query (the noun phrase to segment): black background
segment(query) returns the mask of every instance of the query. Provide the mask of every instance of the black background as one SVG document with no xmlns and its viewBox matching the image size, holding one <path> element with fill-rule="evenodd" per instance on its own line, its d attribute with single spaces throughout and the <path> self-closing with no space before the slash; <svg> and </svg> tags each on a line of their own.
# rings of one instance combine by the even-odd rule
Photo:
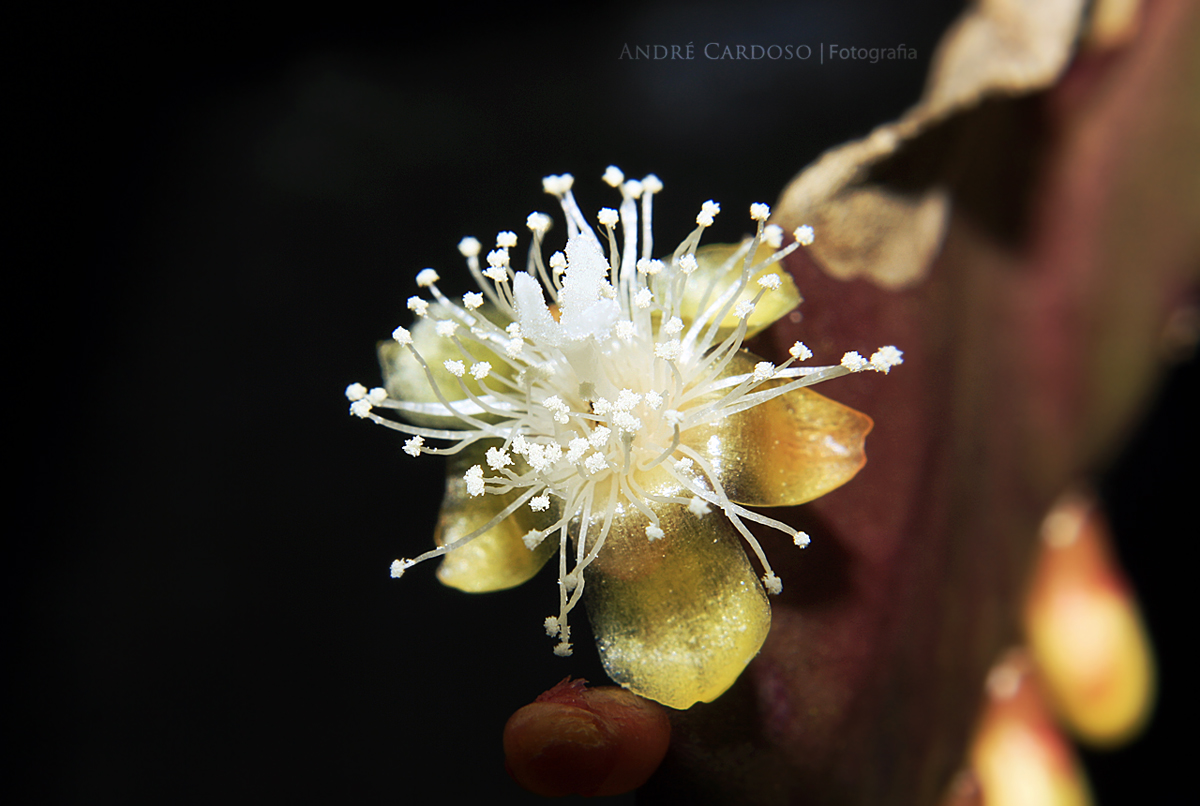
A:
<svg viewBox="0 0 1200 806">
<path fill-rule="evenodd" d="M 402 305 L 425 265 L 455 275 L 460 237 L 520 228 L 531 209 L 554 213 L 539 177 L 570 170 L 585 210 L 613 202 L 598 176 L 612 162 L 634 177 L 655 171 L 667 185 L 655 209 L 659 238 L 681 237 L 702 201 L 714 197 L 730 212 L 773 199 L 790 178 L 822 151 L 899 114 L 917 99 L 933 46 L 958 4 L 812 3 L 731 7 L 721 4 L 597 4 L 567 13 L 554 6 L 483 3 L 475 11 L 426 9 L 426 20 L 367 24 L 226 19 L 201 12 L 151 20 L 113 20 L 98 12 L 42 18 L 23 27 L 10 74 L 19 146 L 10 153 L 20 211 L 9 221 L 21 250 L 9 273 L 16 373 L 10 389 L 23 456 L 6 572 L 15 672 L 9 726 L 21 749 L 9 762 L 24 803 L 431 802 L 526 802 L 502 770 L 499 733 L 508 714 L 567 674 L 604 679 L 591 650 L 558 660 L 539 625 L 557 599 L 546 575 L 516 590 L 476 598 L 439 586 L 429 566 L 390 581 L 389 561 L 416 553 L 430 536 L 443 480 L 435 460 L 404 457 L 395 436 L 346 415 L 345 385 L 378 383 L 372 345 L 409 318 Z M 1146 737 L 1125 751 L 1088 757 L 1101 804 L 1118 804 L 1139 780 L 1183 780 L 1170 758 L 1192 694 L 1179 660 L 1184 552 L 1196 529 L 1179 521 L 1194 481 L 1195 365 L 1177 375 L 1162 408 L 1105 483 L 1125 559 L 1141 592 L 1163 665 L 1160 712 Z M 867 63 L 705 61 L 699 48 L 711 42 L 755 44 L 824 43 L 916 47 L 916 61 Z M 696 44 L 694 61 L 621 61 L 623 44 Z M 727 214 L 709 240 L 734 240 L 747 224 Z"/>
</svg>

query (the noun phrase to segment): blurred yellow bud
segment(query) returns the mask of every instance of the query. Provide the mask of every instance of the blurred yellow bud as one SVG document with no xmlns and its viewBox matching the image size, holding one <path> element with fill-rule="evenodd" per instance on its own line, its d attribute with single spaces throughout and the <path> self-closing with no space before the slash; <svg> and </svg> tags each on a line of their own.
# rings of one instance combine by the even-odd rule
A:
<svg viewBox="0 0 1200 806">
<path fill-rule="evenodd" d="M 981 802 L 991 806 L 1088 806 L 1093 802 L 1084 776 L 1069 742 L 1058 730 L 1031 675 L 1031 665 L 1024 653 L 1013 653 L 992 670 L 988 679 L 988 700 L 970 752 L 970 764 Z"/>
<path fill-rule="evenodd" d="M 1050 700 L 1062 720 L 1082 741 L 1099 746 L 1113 746 L 1128 740 L 1142 728 L 1152 710 L 1155 686 L 1153 654 L 1135 598 L 1112 557 L 1105 520 L 1089 498 L 1074 493 L 1063 497 L 1043 521 L 1041 555 L 1036 564 L 1024 616 L 1027 641 Z"/>
</svg>

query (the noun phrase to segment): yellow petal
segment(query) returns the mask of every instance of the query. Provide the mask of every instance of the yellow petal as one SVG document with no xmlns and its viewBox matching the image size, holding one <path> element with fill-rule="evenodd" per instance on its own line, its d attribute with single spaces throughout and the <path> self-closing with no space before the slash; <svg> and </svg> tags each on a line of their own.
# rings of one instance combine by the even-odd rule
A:
<svg viewBox="0 0 1200 806">
<path fill-rule="evenodd" d="M 770 627 L 770 609 L 763 589 L 742 548 L 740 537 L 719 511 L 698 518 L 680 504 L 659 504 L 654 507 L 666 536 L 651 543 L 645 535 L 646 518 L 639 513 L 618 515 L 598 560 L 587 570 L 584 599 L 604 666 L 612 679 L 635 693 L 673 708 L 686 709 L 698 701 L 710 702 L 730 687 L 761 647 Z"/>
<path fill-rule="evenodd" d="M 744 256 L 731 261 L 738 249 L 746 247 L 742 244 L 715 244 L 699 248 L 695 254 L 698 266 L 684 287 L 679 316 L 686 322 L 693 321 L 702 314 L 701 303 L 707 307 L 740 278 L 744 263 Z M 753 272 L 745 289 L 733 303 L 752 300 L 760 290 L 757 280 L 768 274 L 779 274 L 781 281 L 779 288 L 767 292 L 747 319 L 747 338 L 757 334 L 794 309 L 802 300 L 791 277 L 782 267 L 782 263 L 776 263 Z M 718 342 L 737 328 L 739 320 L 731 310 L 721 322 L 717 338 Z M 765 244 L 760 244 L 755 254 L 752 265 L 759 264 L 771 257 L 776 250 Z"/>
<path fill-rule="evenodd" d="M 436 574 L 443 584 L 468 592 L 487 592 L 515 587 L 533 577 L 556 551 L 557 541 L 551 535 L 531 552 L 522 540 L 529 530 L 546 527 L 557 519 L 553 506 L 547 512 L 535 513 L 525 504 L 492 529 L 444 556 Z M 476 445 L 448 458 L 446 489 L 435 534 L 436 544 L 441 546 L 469 534 L 486 523 L 520 495 L 520 490 L 504 494 L 470 496 L 462 476 L 471 465 L 482 463 L 485 451 L 495 443 Z"/>
<path fill-rule="evenodd" d="M 1100 746 L 1113 746 L 1130 738 L 1142 728 L 1152 710 L 1155 686 L 1154 656 L 1133 593 L 1123 579 L 1106 544 L 1104 519 L 1089 499 L 1069 493 L 1052 510 L 1043 524 L 1043 545 L 1025 608 L 1025 627 L 1028 641 L 1053 703 L 1063 720 L 1081 739 Z"/>
<path fill-rule="evenodd" d="M 714 423 L 687 429 L 680 440 L 710 461 L 727 496 L 736 503 L 753 506 L 793 506 L 818 498 L 850 480 L 865 464 L 864 440 L 874 425 L 870 417 L 803 387 Z M 750 373 L 760 359 L 744 350 L 730 362 L 726 375 Z M 760 389 L 775 388 L 786 381 L 767 381 Z"/>
</svg>

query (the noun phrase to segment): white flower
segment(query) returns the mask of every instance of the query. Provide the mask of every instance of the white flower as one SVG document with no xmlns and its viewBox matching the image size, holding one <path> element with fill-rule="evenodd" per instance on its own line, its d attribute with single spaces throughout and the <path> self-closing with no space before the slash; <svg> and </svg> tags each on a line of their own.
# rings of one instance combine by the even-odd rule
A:
<svg viewBox="0 0 1200 806">
<path fill-rule="evenodd" d="M 869 361 L 851 352 L 837 366 L 795 367 L 812 353 L 798 342 L 781 365 L 764 361 L 742 349 L 742 342 L 796 307 L 800 295 L 778 262 L 801 244 L 779 248 L 779 228 L 767 228 L 768 206 L 751 206 L 757 234 L 739 245 L 699 247 L 700 238 L 721 207 L 705 201 L 692 233 L 656 260 L 650 225 L 659 179 L 629 180 L 611 165 L 603 179 L 621 193 L 619 206 L 602 210 L 599 236 L 579 209 L 570 175 L 545 177 L 542 187 L 558 199 L 566 218 L 566 245 L 545 264 L 541 251 L 549 217 L 534 213 L 526 220 L 533 239 L 525 272 L 513 270 L 508 250 L 517 246 L 515 233 L 501 233 L 481 270 L 479 241 L 465 238 L 459 247 L 479 288 L 457 303 L 439 291 L 436 271 L 421 271 L 417 284 L 433 298 L 408 300 L 418 322 L 381 348 L 388 394 L 371 396 L 357 383 L 346 390 L 356 414 L 408 435 L 406 453 L 448 455 L 450 470 L 436 548 L 393 565 L 393 575 L 430 558 L 445 557 L 439 575 L 445 583 L 474 592 L 509 587 L 530 578 L 553 553 L 559 554 L 559 612 L 545 621 L 559 655 L 571 653 L 569 615 L 585 596 L 609 676 L 636 692 L 681 709 L 725 691 L 761 646 L 771 619 L 764 593 L 783 589 L 747 522 L 774 527 L 802 546 L 808 537 L 747 507 L 793 505 L 817 497 L 847 481 L 861 466 L 869 419 L 804 387 L 866 369 L 887 372 L 902 361 L 895 347 L 880 348 Z M 739 543 L 747 547 L 762 569 L 755 573 Z M 397 412 L 404 422 L 380 416 L 376 408 Z M 797 241 L 811 242 L 810 229 L 796 232 Z"/>
</svg>

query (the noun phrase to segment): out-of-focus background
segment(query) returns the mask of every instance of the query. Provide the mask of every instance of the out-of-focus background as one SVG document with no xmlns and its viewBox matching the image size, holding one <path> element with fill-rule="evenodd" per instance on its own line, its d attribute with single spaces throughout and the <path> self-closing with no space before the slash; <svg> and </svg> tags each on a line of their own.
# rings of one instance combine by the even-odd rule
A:
<svg viewBox="0 0 1200 806">
<path fill-rule="evenodd" d="M 22 428 L 32 434 L 6 566 L 14 720 L 6 720 L 21 752 L 10 763 L 22 803 L 419 802 L 532 802 L 504 774 L 498 737 L 507 715 L 568 674 L 604 681 L 580 617 L 574 658 L 555 658 L 540 625 L 558 599 L 547 574 L 514 591 L 474 597 L 441 587 L 430 564 L 391 581 L 387 565 L 430 542 L 443 480 L 437 460 L 404 457 L 397 436 L 346 415 L 345 385 L 379 382 L 373 344 L 410 319 L 403 307 L 421 267 L 437 267 L 447 290 L 467 290 L 457 241 L 522 227 L 529 211 L 558 212 L 539 184 L 543 174 L 572 172 L 585 211 L 612 204 L 617 195 L 598 180 L 610 162 L 636 177 L 654 171 L 667 186 L 655 204 L 658 243 L 678 242 L 707 198 L 723 205 L 708 242 L 737 239 L 749 227 L 748 204 L 773 200 L 793 175 L 823 151 L 895 117 L 917 100 L 934 44 L 960 6 L 951 0 L 905 4 L 860 1 L 778 4 L 599 3 L 568 12 L 549 4 L 424 10 L 424 21 L 310 24 L 286 30 L 181 12 L 146 29 L 96 12 L 43 19 L 23 32 L 14 78 L 22 148 L 14 151 L 27 260 L 9 268 L 21 293 L 11 295 L 17 347 Z M 1195 696 L 1180 660 L 1188 610 L 1186 491 L 1195 488 L 1195 363 L 1173 375 L 1162 404 L 1103 485 L 1124 560 L 1141 594 L 1161 664 L 1160 710 L 1145 737 L 1125 750 L 1086 757 L 1100 804 L 1118 804 L 1147 779 L 1187 780 L 1170 762 Z M 819 61 L 818 48 L 832 44 L 915 49 L 915 60 Z M 728 46 L 810 46 L 810 59 L 708 59 Z M 693 59 L 635 59 L 639 46 L 692 47 Z"/>
</svg>

